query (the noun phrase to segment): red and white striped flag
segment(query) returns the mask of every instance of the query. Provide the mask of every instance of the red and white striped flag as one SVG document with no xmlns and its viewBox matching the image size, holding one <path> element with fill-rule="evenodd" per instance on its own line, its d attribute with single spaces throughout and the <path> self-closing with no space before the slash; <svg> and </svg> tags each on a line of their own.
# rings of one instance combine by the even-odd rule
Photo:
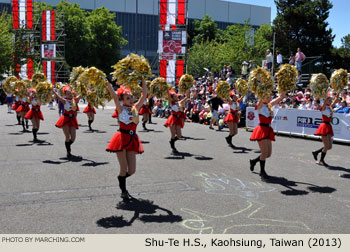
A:
<svg viewBox="0 0 350 252">
<path fill-rule="evenodd" d="M 175 81 L 177 85 L 179 81 L 179 80 L 184 73 L 184 61 L 182 60 L 160 60 L 160 77 L 162 77 L 166 79 L 169 84 L 175 85 Z"/>
<path fill-rule="evenodd" d="M 27 59 L 27 63 L 20 66 L 21 65 L 17 64 L 16 68 L 17 76 L 15 77 L 22 79 L 32 79 L 33 73 L 33 60 L 29 58 Z"/>
<path fill-rule="evenodd" d="M 185 23 L 185 18 L 186 0 L 160 0 L 160 21 L 161 29 L 164 30 L 176 30 L 176 25 L 184 25 Z"/>
<path fill-rule="evenodd" d="M 53 41 L 56 39 L 55 36 L 55 10 L 48 10 L 42 12 L 42 40 L 45 41 Z"/>
<path fill-rule="evenodd" d="M 33 29 L 33 0 L 12 0 L 12 7 L 13 25 L 13 29 Z"/>
<path fill-rule="evenodd" d="M 43 70 L 44 74 L 46 77 L 48 82 L 55 84 L 56 80 L 55 65 L 55 61 L 43 61 Z"/>
</svg>

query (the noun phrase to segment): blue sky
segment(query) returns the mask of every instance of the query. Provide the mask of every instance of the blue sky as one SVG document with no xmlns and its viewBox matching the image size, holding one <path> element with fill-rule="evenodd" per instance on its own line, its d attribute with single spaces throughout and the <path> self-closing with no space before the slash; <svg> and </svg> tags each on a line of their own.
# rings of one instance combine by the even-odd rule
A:
<svg viewBox="0 0 350 252">
<path fill-rule="evenodd" d="M 332 27 L 333 35 L 337 35 L 336 36 L 333 42 L 333 46 L 337 47 L 341 47 L 341 38 L 346 35 L 350 34 L 349 23 L 350 25 L 350 13 L 349 15 L 350 7 L 350 0 L 331 0 L 333 7 L 330 11 L 329 17 L 327 20 L 331 29 Z M 229 0 L 229 1 L 241 3 L 251 4 L 264 6 L 271 7 L 271 22 L 275 18 L 276 14 L 276 9 L 275 5 L 274 0 Z"/>
</svg>

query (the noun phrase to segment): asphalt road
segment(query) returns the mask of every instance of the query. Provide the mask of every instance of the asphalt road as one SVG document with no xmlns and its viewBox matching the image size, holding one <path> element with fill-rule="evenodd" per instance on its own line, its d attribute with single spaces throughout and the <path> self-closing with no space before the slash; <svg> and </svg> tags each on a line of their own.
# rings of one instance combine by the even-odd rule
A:
<svg viewBox="0 0 350 252">
<path fill-rule="evenodd" d="M 171 155 L 169 143 L 169 130 L 163 126 L 164 119 L 153 118 L 154 124 L 147 126 L 154 131 L 144 132 L 139 128 L 139 136 L 143 142 L 145 153 L 137 156 L 137 173 L 127 180 L 127 187 L 136 200 L 127 204 L 120 202 L 120 191 L 117 180 L 119 169 L 116 155 L 105 151 L 108 142 L 117 129 L 116 120 L 112 118 L 113 108 L 99 109 L 93 127 L 96 131 L 92 133 L 87 130 L 87 116 L 81 113 L 77 117 L 81 126 L 77 133 L 77 140 L 72 147 L 72 153 L 83 157 L 69 162 L 66 157 L 62 130 L 54 126 L 58 116 L 57 110 L 49 110 L 46 106 L 42 108 L 45 119 L 41 124 L 38 137 L 46 142 L 33 144 L 31 132 L 22 134 L 22 127 L 18 125 L 14 114 L 7 114 L 7 106 L 0 106 L 0 216 L 0 233 L 82 233 L 86 234 L 103 233 L 235 233 L 350 233 L 350 196 L 349 192 L 350 166 L 349 146 L 335 145 L 325 159 L 332 167 L 326 168 L 315 164 L 310 151 L 322 146 L 319 141 L 278 136 L 273 144 L 273 155 L 266 163 L 267 172 L 275 177 L 268 183 L 261 181 L 258 174 L 250 172 L 247 159 L 259 156 L 257 143 L 249 141 L 250 132 L 241 129 L 233 141 L 241 149 L 232 149 L 224 142 L 228 129 L 219 132 L 198 124 L 186 123 L 183 134 L 188 139 L 175 142 L 182 155 Z"/>
</svg>

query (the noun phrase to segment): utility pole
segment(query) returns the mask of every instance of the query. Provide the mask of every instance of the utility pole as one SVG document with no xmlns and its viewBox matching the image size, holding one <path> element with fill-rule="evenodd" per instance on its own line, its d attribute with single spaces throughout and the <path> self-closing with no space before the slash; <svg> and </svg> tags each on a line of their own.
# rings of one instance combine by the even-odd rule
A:
<svg viewBox="0 0 350 252">
<path fill-rule="evenodd" d="M 136 9 L 135 24 L 135 51 L 137 55 L 138 52 L 138 0 L 136 0 Z"/>
</svg>

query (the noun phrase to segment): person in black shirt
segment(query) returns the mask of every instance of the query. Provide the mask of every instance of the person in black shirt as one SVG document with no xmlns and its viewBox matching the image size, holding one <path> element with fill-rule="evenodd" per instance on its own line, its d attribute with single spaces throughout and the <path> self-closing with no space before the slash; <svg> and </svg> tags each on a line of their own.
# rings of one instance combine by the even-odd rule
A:
<svg viewBox="0 0 350 252">
<path fill-rule="evenodd" d="M 218 119 L 218 112 L 219 106 L 223 107 L 223 103 L 222 99 L 220 99 L 214 92 L 213 95 L 208 101 L 208 103 L 211 107 L 212 116 L 211 118 L 210 125 L 209 129 L 214 129 L 213 126 L 214 121 L 217 121 Z M 219 130 L 221 130 L 220 126 L 218 124 Z"/>
</svg>

